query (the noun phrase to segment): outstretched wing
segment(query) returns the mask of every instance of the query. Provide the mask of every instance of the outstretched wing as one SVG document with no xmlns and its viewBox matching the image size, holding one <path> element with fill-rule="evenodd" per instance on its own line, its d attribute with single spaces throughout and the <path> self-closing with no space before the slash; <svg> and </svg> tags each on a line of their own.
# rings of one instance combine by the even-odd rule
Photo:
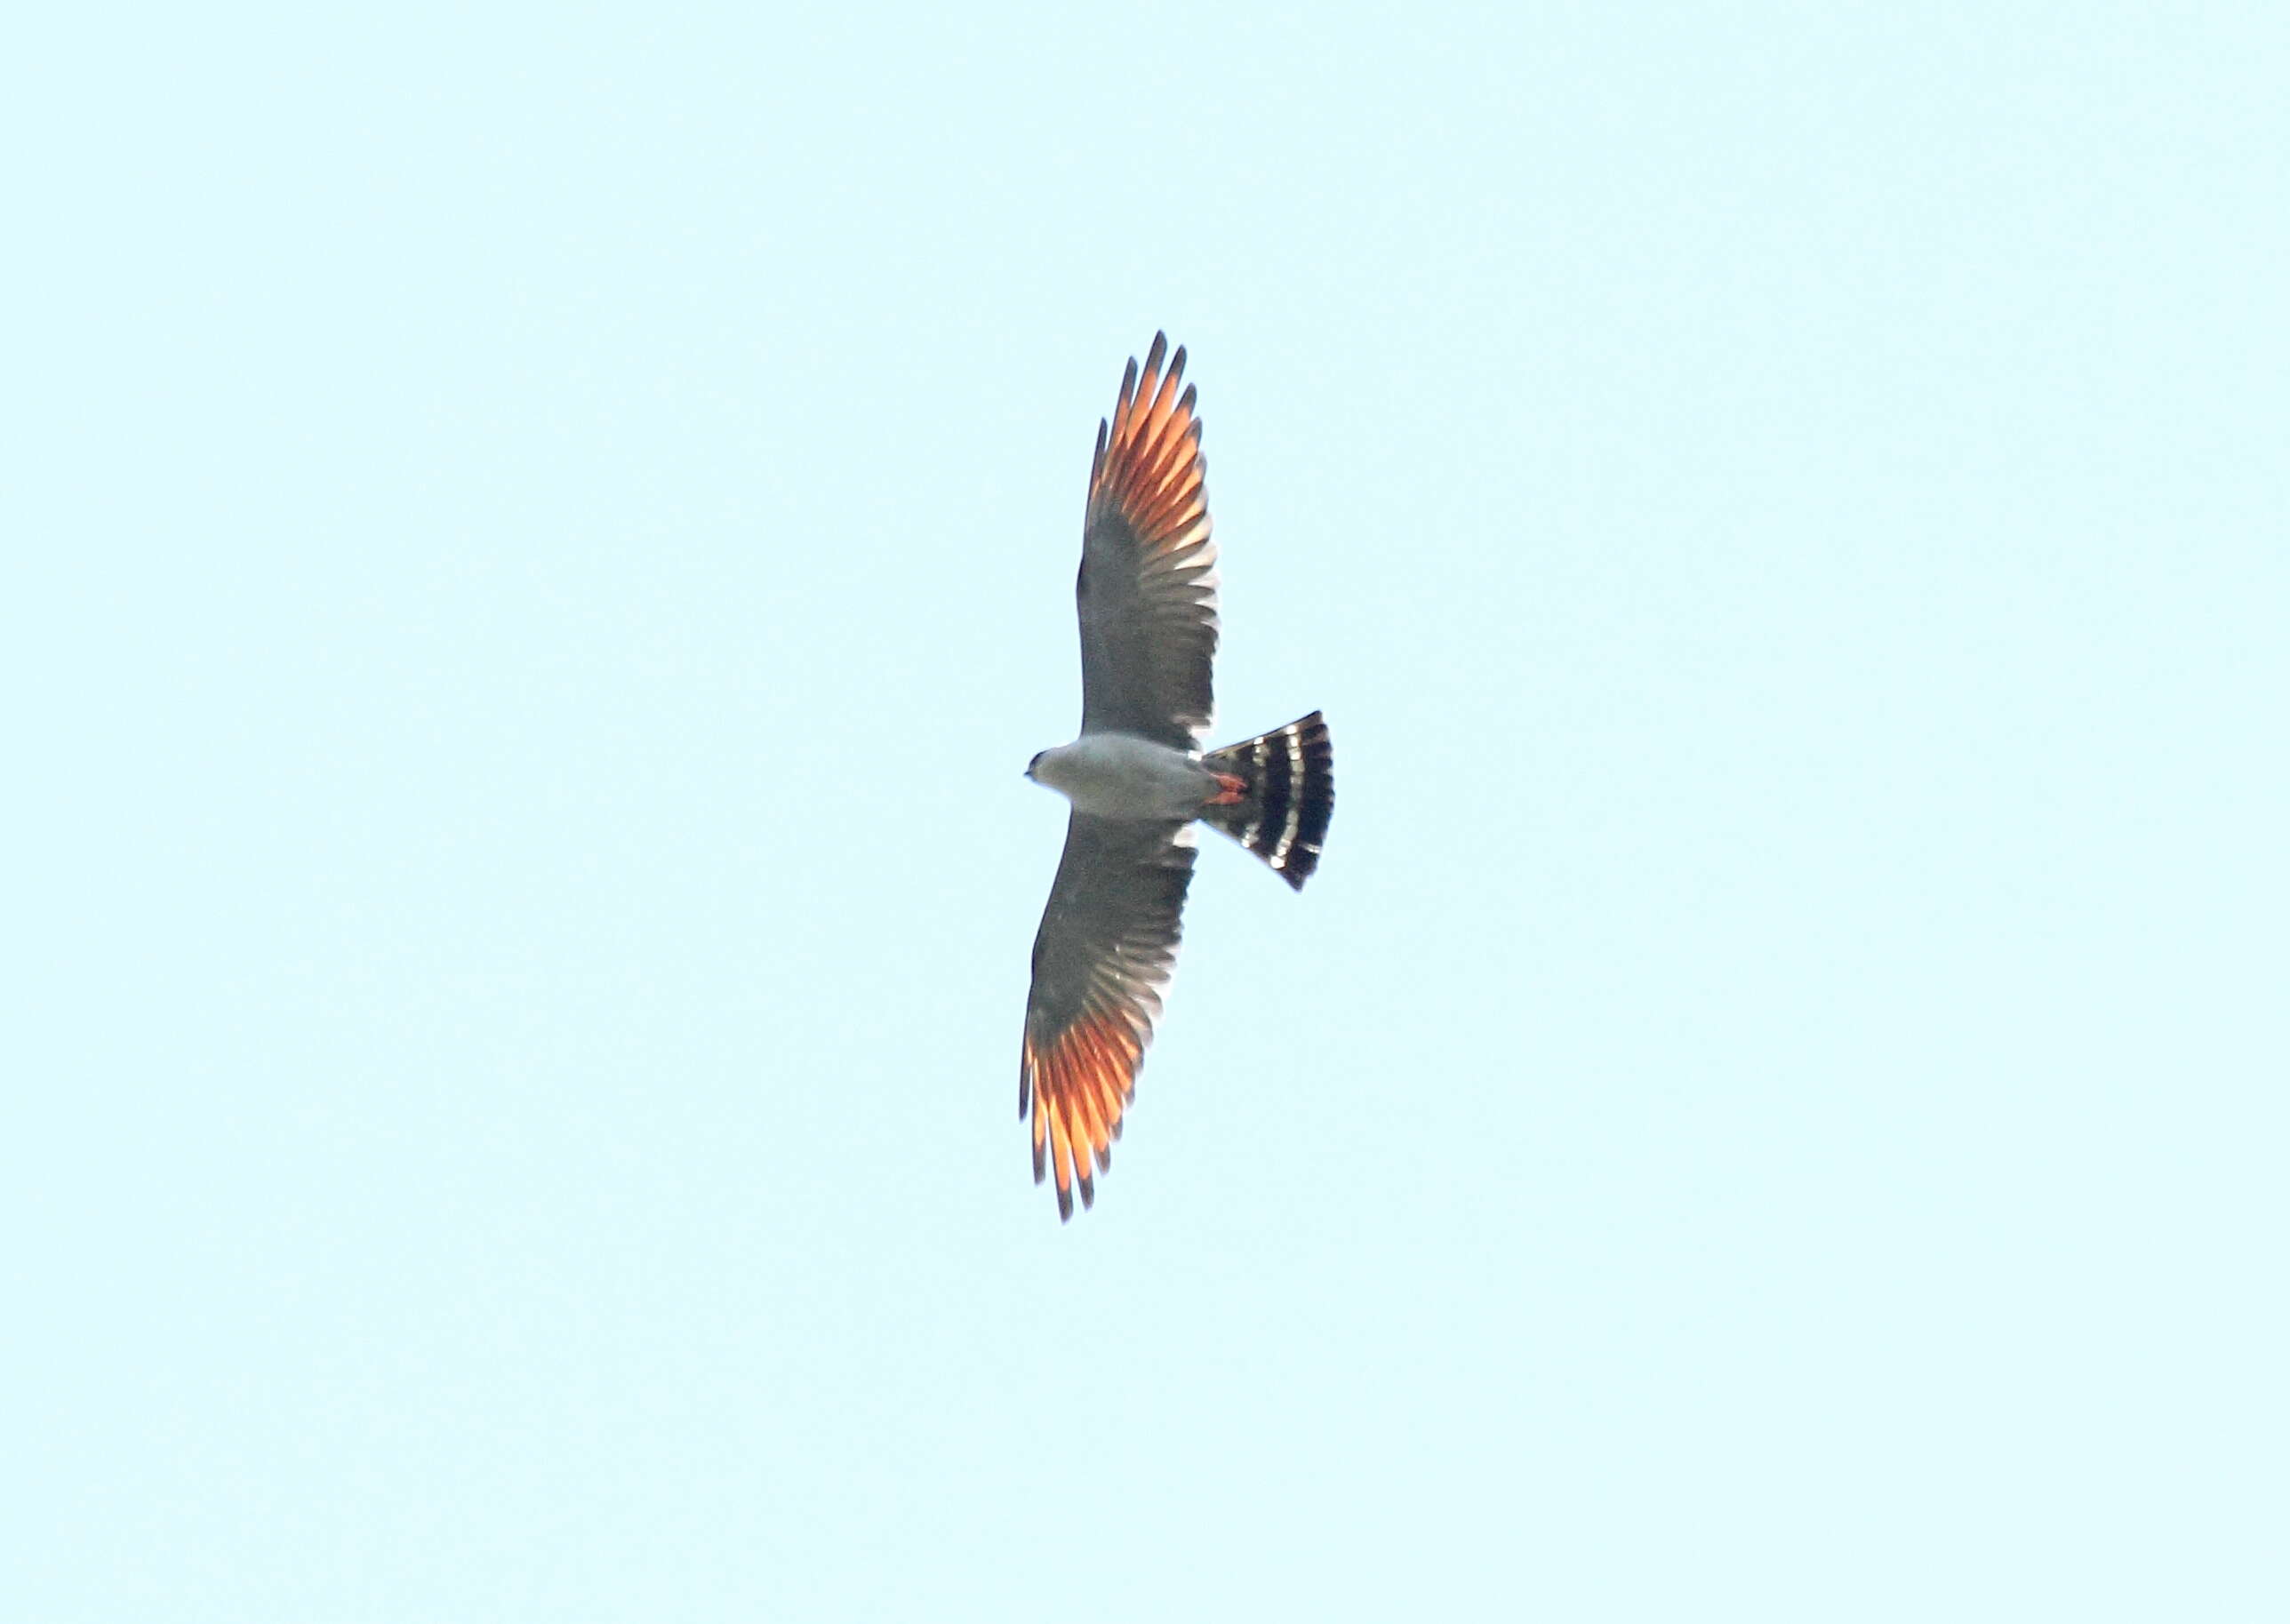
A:
<svg viewBox="0 0 2290 1624">
<path fill-rule="evenodd" d="M 1115 415 L 1100 427 L 1085 520 L 1083 559 L 1077 587 L 1084 687 L 1082 732 L 1124 732 L 1189 751 L 1197 748 L 1213 713 L 1212 665 L 1218 639 L 1215 563 L 1193 387 L 1178 393 L 1186 352 L 1179 348 L 1164 375 L 1166 336 L 1157 333 L 1141 376 L 1133 357 L 1126 369 Z"/>
<path fill-rule="evenodd" d="M 1173 968 L 1181 910 L 1196 854 L 1189 835 L 1182 824 L 1103 819 L 1076 811 L 1035 946 L 1031 988 L 1021 1052 L 1020 1115 L 1030 1116 L 1035 1180 L 1053 1169 L 1061 1220 L 1070 1217 L 1076 1187 L 1085 1207 L 1093 1200 L 1093 1164 L 1104 1171 Z"/>
</svg>

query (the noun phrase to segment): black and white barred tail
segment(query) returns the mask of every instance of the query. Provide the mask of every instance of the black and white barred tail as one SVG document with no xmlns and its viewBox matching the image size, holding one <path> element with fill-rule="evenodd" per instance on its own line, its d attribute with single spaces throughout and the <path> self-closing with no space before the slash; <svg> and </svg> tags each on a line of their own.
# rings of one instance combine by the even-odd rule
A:
<svg viewBox="0 0 2290 1624">
<path fill-rule="evenodd" d="M 1277 730 L 1208 754 L 1203 760 L 1211 770 L 1241 779 L 1245 787 L 1237 803 L 1208 805 L 1201 816 L 1263 860 L 1293 887 L 1300 890 L 1318 863 L 1332 816 L 1333 799 L 1332 741 L 1323 716 L 1317 711 Z"/>
</svg>

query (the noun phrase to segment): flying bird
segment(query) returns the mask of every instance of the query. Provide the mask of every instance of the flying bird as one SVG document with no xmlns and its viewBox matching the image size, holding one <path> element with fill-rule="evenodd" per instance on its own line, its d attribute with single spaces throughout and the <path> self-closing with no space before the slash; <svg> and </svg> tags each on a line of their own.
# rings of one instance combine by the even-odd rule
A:
<svg viewBox="0 0 2290 1624">
<path fill-rule="evenodd" d="M 1274 732 L 1204 754 L 1200 746 L 1213 716 L 1212 667 L 1219 639 L 1216 569 L 1194 387 L 1180 387 L 1187 356 L 1157 333 L 1142 367 L 1129 360 L 1112 420 L 1101 422 L 1092 470 L 1077 592 L 1084 696 L 1079 737 L 1033 756 L 1026 776 L 1064 795 L 1072 804 L 1066 843 L 1035 944 L 1020 1075 L 1020 1117 L 1029 1118 L 1035 1182 L 1053 1172 L 1061 1221 L 1093 1202 L 1093 1173 L 1105 1172 L 1172 974 L 1196 852 L 1191 825 L 1203 820 L 1233 838 L 1299 891 L 1319 861 L 1333 805 L 1331 738 L 1317 710 Z"/>
</svg>

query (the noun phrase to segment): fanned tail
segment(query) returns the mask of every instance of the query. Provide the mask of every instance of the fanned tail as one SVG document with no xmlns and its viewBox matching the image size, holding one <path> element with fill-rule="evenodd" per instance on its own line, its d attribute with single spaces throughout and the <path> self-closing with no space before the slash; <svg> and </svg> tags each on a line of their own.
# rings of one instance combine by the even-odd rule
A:
<svg viewBox="0 0 2290 1624">
<path fill-rule="evenodd" d="M 1293 888 L 1300 890 L 1317 867 L 1332 815 L 1333 801 L 1332 741 L 1323 716 L 1317 710 L 1284 727 L 1208 754 L 1203 760 L 1211 770 L 1242 781 L 1243 788 L 1234 800 L 1212 803 L 1201 817 L 1261 858 Z"/>
</svg>

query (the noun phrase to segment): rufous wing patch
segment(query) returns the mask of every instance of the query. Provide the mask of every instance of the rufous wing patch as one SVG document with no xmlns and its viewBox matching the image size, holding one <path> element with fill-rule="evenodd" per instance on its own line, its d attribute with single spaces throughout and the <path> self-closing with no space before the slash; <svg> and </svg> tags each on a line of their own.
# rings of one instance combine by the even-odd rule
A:
<svg viewBox="0 0 2290 1624">
<path fill-rule="evenodd" d="M 1053 1177 L 1061 1220 L 1070 1217 L 1077 1191 L 1085 1208 L 1093 1202 L 1093 1172 L 1109 1167 L 1112 1141 L 1119 1136 L 1124 1113 L 1132 1097 L 1144 1048 L 1127 1014 L 1118 1010 L 1093 1010 L 1042 1044 L 1029 1033 L 1025 1041 L 1023 1060 L 1029 1088 L 1036 1182 Z"/>
<path fill-rule="evenodd" d="M 1208 532 L 1203 461 L 1194 388 L 1178 390 L 1186 355 L 1180 347 L 1165 374 L 1161 367 L 1167 350 L 1165 335 L 1157 335 L 1141 379 L 1133 362 L 1126 372 L 1114 417 L 1102 436 L 1092 474 L 1091 512 L 1117 511 L 1128 522 L 1149 557 L 1186 550 L 1205 541 Z"/>
</svg>

